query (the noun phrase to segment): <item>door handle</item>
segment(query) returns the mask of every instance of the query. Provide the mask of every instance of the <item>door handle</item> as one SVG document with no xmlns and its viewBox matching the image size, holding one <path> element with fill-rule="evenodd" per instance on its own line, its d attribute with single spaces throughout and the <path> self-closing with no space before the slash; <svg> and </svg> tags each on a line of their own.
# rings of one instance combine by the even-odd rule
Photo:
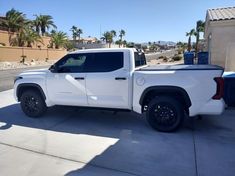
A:
<svg viewBox="0 0 235 176">
<path fill-rule="evenodd" d="M 128 78 L 124 77 L 116 77 L 115 80 L 126 80 Z"/>
<path fill-rule="evenodd" d="M 76 77 L 73 79 L 78 80 L 84 80 L 86 78 L 82 77 Z"/>
</svg>

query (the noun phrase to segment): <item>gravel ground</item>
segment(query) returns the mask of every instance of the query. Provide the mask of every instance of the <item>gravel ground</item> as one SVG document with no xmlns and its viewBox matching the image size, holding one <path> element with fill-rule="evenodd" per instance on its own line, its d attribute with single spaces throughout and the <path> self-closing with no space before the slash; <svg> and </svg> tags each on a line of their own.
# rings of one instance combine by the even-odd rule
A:
<svg viewBox="0 0 235 176">
<path fill-rule="evenodd" d="M 40 66 L 48 66 L 53 64 L 53 62 L 54 64 L 56 60 L 50 60 L 46 62 L 44 61 L 39 61 L 27 62 L 23 63 L 17 62 L 0 62 L 0 70 L 16 69 L 21 68 L 28 68 Z"/>
</svg>

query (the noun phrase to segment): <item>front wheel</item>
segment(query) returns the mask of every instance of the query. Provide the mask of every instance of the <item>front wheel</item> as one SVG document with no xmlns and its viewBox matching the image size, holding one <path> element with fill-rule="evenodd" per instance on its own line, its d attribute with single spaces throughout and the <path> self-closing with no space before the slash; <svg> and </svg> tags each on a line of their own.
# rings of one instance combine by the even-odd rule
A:
<svg viewBox="0 0 235 176">
<path fill-rule="evenodd" d="M 149 103 L 148 108 L 146 115 L 147 116 L 147 120 L 151 127 L 159 131 L 166 132 L 170 132 L 175 130 L 180 127 L 184 118 L 184 111 L 183 107 L 180 102 L 179 103 L 176 99 L 166 96 L 160 96 L 155 98 Z"/>
<path fill-rule="evenodd" d="M 23 93 L 20 99 L 21 105 L 21 107 L 23 111 L 27 116 L 36 118 L 41 116 L 46 112 L 47 108 L 47 107 L 44 100 L 39 92 L 35 90 L 28 90 L 24 92 Z"/>
</svg>

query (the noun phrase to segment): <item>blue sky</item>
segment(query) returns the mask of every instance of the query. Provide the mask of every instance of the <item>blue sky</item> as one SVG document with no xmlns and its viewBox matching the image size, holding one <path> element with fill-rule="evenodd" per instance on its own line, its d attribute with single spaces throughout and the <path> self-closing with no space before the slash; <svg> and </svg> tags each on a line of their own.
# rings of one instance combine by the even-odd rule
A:
<svg viewBox="0 0 235 176">
<path fill-rule="evenodd" d="M 168 41 L 187 41 L 185 34 L 186 32 L 195 27 L 195 22 L 200 19 L 204 20 L 207 8 L 213 8 L 231 6 L 235 6 L 235 0 L 176 0 L 98 0 L 39 0 L 35 1 L 25 0 L 0 0 L 0 15 L 4 15 L 9 9 L 14 8 L 25 13 L 28 19 L 33 19 L 35 14 L 47 14 L 53 16 L 55 24 L 57 25 L 58 29 L 66 32 L 71 35 L 70 29 L 73 24 L 83 29 L 84 32 L 83 37 L 91 36 L 100 37 L 100 31 L 102 32 L 113 29 L 117 31 L 123 28 L 126 32 L 126 37 L 124 38 L 128 41 L 143 42 L 163 40 Z"/>
</svg>

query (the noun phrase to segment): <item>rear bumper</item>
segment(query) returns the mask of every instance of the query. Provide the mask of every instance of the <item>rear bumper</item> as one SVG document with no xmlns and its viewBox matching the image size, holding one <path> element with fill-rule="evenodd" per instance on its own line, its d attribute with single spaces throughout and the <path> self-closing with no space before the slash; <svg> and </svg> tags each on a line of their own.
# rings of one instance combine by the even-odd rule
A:
<svg viewBox="0 0 235 176">
<path fill-rule="evenodd" d="M 201 107 L 199 108 L 198 108 L 197 112 L 190 112 L 190 116 L 201 115 L 219 115 L 223 113 L 225 108 L 225 104 L 223 99 L 219 100 L 211 100 L 209 101 Z"/>
</svg>

